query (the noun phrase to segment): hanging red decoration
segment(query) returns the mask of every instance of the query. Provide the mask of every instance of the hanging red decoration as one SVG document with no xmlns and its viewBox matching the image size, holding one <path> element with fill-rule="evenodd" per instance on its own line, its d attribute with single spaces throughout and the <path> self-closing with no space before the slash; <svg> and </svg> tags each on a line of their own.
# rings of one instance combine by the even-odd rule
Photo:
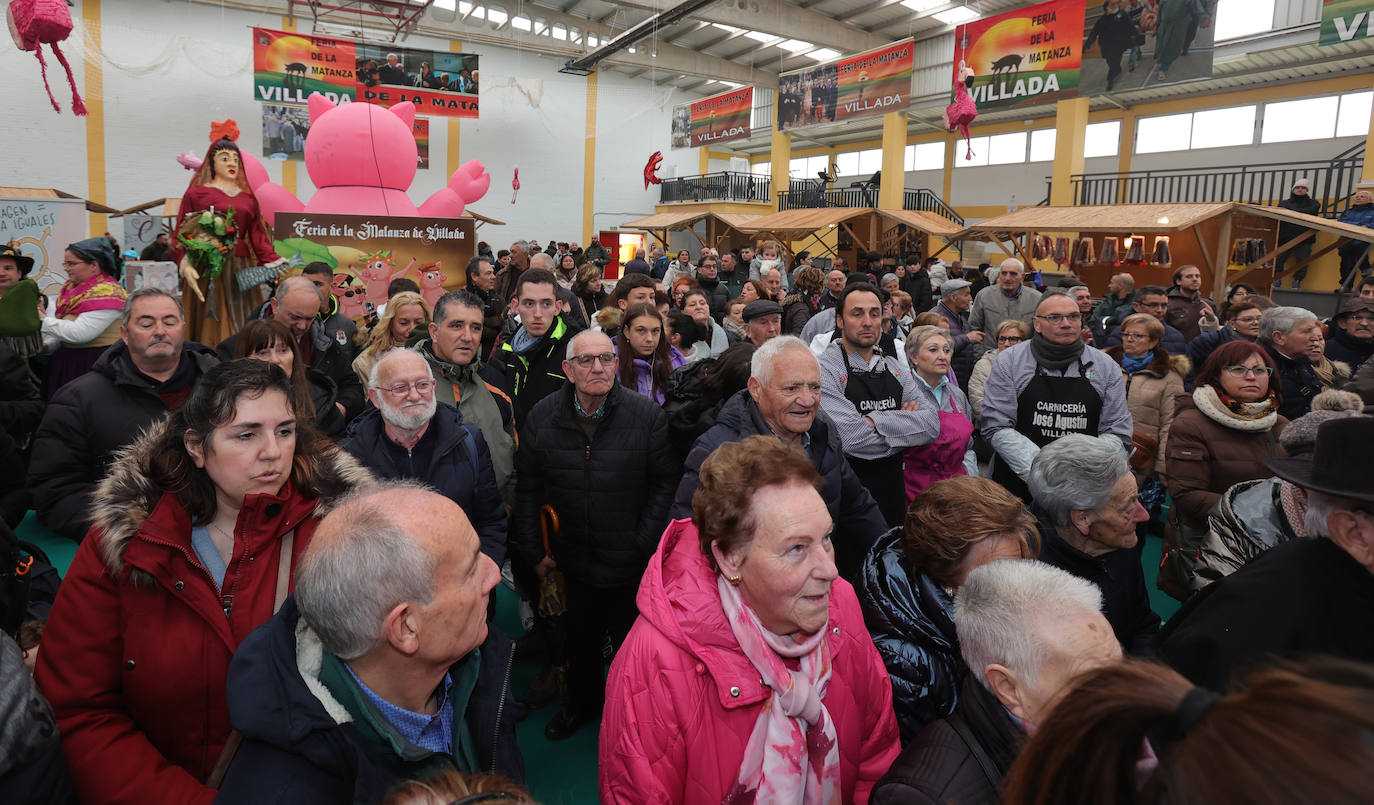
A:
<svg viewBox="0 0 1374 805">
<path fill-rule="evenodd" d="M 22 51 L 33 51 L 38 59 L 45 87 L 54 110 L 60 112 L 61 108 L 52 93 L 46 74 L 46 65 L 41 48 L 43 44 L 49 44 L 65 71 L 72 91 L 72 112 L 77 115 L 87 115 L 87 110 L 77 90 L 71 68 L 58 43 L 66 39 L 72 30 L 73 26 L 70 10 L 65 0 L 11 0 L 7 13 L 9 29 L 14 42 Z"/>
<path fill-rule="evenodd" d="M 643 170 L 644 186 L 646 191 L 651 184 L 661 184 L 662 180 L 657 175 L 660 166 L 663 160 L 662 151 L 655 151 L 649 158 Z"/>
</svg>

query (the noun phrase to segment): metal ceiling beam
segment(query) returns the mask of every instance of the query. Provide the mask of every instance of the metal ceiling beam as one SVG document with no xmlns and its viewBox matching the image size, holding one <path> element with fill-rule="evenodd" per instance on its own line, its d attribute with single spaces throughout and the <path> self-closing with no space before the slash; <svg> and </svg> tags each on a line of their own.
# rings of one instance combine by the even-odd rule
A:
<svg viewBox="0 0 1374 805">
<path fill-rule="evenodd" d="M 694 12 L 712 4 L 716 0 L 684 0 L 677 5 L 654 15 L 628 29 L 594 51 L 580 58 L 569 61 L 565 69 L 571 72 L 590 70 L 599 62 L 620 52 L 686 18 Z"/>
<path fill-rule="evenodd" d="M 767 33 L 776 36 L 806 41 L 848 53 L 863 51 L 887 44 L 891 39 L 838 21 L 832 17 L 783 0 L 751 0 L 747 10 L 741 10 L 736 3 L 729 2 L 710 5 L 690 15 L 693 19 Z M 655 10 L 650 0 L 616 0 L 619 5 L 649 11 Z"/>
</svg>

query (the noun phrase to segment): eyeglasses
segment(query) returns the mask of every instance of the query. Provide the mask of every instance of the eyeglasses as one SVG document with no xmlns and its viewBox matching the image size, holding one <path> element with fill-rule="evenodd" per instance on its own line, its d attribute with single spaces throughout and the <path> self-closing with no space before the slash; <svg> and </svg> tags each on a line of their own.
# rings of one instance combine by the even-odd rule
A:
<svg viewBox="0 0 1374 805">
<path fill-rule="evenodd" d="M 611 367 L 615 362 L 617 357 L 615 352 L 607 352 L 598 354 L 585 354 L 572 357 L 569 361 L 580 368 L 586 369 L 592 366 L 594 362 L 598 362 L 605 367 Z"/>
<path fill-rule="evenodd" d="M 436 381 L 429 379 L 407 383 L 399 383 L 389 386 L 378 386 L 374 387 L 398 397 L 408 394 L 412 388 L 417 392 L 421 394 L 426 394 L 434 390 L 436 386 Z"/>
<path fill-rule="evenodd" d="M 1232 365 L 1223 367 L 1224 371 L 1234 377 L 1240 378 L 1250 376 L 1260 377 L 1261 376 L 1267 377 L 1273 374 L 1274 368 L 1266 366 L 1251 367 Z"/>
<path fill-rule="evenodd" d="M 1128 332 L 1119 334 L 1123 340 L 1147 340 L 1151 337 L 1147 334 L 1133 333 Z"/>
<path fill-rule="evenodd" d="M 1019 336 L 1000 336 L 996 338 L 996 343 L 1001 344 L 1013 344 L 1022 342 L 1024 339 Z"/>
<path fill-rule="evenodd" d="M 1255 324 L 1261 321 L 1261 316 L 1254 316 L 1252 317 L 1238 317 L 1234 320 L 1239 324 Z"/>
<path fill-rule="evenodd" d="M 1070 314 L 1054 314 L 1042 315 L 1036 314 L 1035 317 L 1046 321 L 1053 325 L 1058 325 L 1065 322 L 1076 323 L 1082 321 L 1082 313 L 1072 313 Z"/>
<path fill-rule="evenodd" d="M 63 261 L 61 265 L 65 269 L 71 270 L 70 269 L 76 266 L 89 264 L 89 261 Z"/>
</svg>

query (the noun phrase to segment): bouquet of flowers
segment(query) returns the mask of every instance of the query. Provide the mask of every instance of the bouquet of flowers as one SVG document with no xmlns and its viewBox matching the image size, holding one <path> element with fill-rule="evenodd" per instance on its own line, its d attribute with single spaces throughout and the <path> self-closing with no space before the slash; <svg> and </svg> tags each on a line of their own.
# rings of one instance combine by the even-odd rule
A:
<svg viewBox="0 0 1374 805">
<path fill-rule="evenodd" d="M 177 235 L 178 240 L 186 250 L 186 258 L 199 275 L 212 279 L 220 275 L 232 254 L 238 233 L 235 223 L 235 214 L 232 208 L 222 213 L 216 211 L 212 208 L 197 215 L 193 214 L 186 217 Z"/>
</svg>

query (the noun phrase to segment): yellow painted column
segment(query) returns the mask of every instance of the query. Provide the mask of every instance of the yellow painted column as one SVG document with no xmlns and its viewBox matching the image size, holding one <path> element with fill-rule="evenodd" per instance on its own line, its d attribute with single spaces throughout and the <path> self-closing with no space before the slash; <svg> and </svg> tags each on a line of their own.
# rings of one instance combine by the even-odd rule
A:
<svg viewBox="0 0 1374 805">
<path fill-rule="evenodd" d="M 1136 116 L 1132 113 L 1125 113 L 1121 120 L 1120 135 L 1118 149 L 1118 173 L 1125 174 L 1131 170 L 1136 126 Z M 1127 182 L 1123 181 L 1118 183 L 1116 197 L 1117 203 L 1127 203 Z"/>
<path fill-rule="evenodd" d="M 592 72 L 587 78 L 584 144 L 583 229 L 582 244 L 590 244 L 596 237 L 594 219 L 596 131 L 598 72 Z"/>
<path fill-rule="evenodd" d="M 883 115 L 881 176 L 879 190 L 878 205 L 880 209 L 900 210 L 903 206 L 903 196 L 905 180 L 904 155 L 907 138 L 907 119 L 905 111 L 889 112 Z"/>
<path fill-rule="evenodd" d="M 1374 160 L 1367 157 L 1364 162 L 1362 173 L 1362 184 L 1372 182 L 1374 182 Z M 1366 154 L 1374 153 L 1374 110 L 1372 110 L 1370 124 L 1366 142 Z"/>
<path fill-rule="evenodd" d="M 1084 159 L 1084 145 L 1089 106 L 1089 97 L 1058 101 L 1056 112 L 1056 144 L 1052 175 L 1050 200 L 1051 206 L 1074 206 L 1074 193 L 1071 176 L 1083 173 Z"/>
<path fill-rule="evenodd" d="M 86 0 L 82 4 L 82 20 L 86 35 L 86 51 L 83 55 L 83 74 L 85 86 L 86 125 L 87 168 L 88 178 L 87 196 L 89 200 L 108 206 L 106 168 L 102 47 L 101 0 Z M 90 232 L 92 237 L 101 236 L 108 228 L 107 216 L 101 213 L 90 213 Z"/>
<path fill-rule="evenodd" d="M 282 162 L 282 186 L 293 195 L 297 195 L 298 187 L 298 162 L 289 159 Z M 283 31 L 297 32 L 296 20 L 293 16 L 282 15 L 281 22 Z"/>
<path fill-rule="evenodd" d="M 708 148 L 703 147 L 698 149 L 699 161 L 699 174 L 705 174 L 710 172 L 709 167 L 711 154 Z"/>
<path fill-rule="evenodd" d="M 789 133 L 776 131 L 776 124 L 771 136 L 771 183 L 770 187 L 772 195 L 771 204 L 773 210 L 778 210 L 778 194 L 790 190 L 791 137 Z"/>
<path fill-rule="evenodd" d="M 942 197 L 946 204 L 953 206 L 952 197 L 952 188 L 956 155 L 960 142 L 959 137 L 952 135 L 946 135 L 944 157 L 942 193 Z"/>
<path fill-rule="evenodd" d="M 460 154 L 461 118 L 455 117 L 448 117 L 447 122 L 446 176 L 451 176 L 460 166 Z M 462 42 L 451 40 L 449 44 L 450 52 L 458 53 L 462 51 Z"/>
</svg>

